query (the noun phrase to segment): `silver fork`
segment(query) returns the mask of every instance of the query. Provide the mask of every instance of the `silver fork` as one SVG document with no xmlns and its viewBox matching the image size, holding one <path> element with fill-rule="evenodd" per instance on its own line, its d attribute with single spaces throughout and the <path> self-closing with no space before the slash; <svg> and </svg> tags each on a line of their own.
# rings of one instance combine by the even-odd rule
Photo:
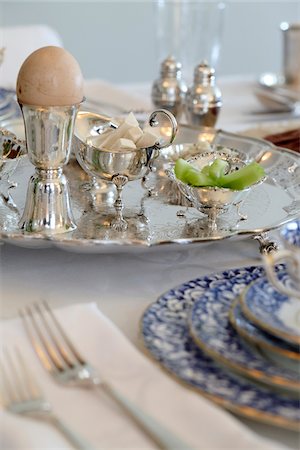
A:
<svg viewBox="0 0 300 450">
<path fill-rule="evenodd" d="M 45 301 L 32 306 L 28 306 L 20 312 L 22 318 L 30 340 L 43 366 L 54 378 L 58 382 L 66 385 L 94 389 L 101 389 L 113 399 L 121 408 L 135 423 L 160 449 L 171 450 L 180 449 L 191 450 L 190 447 L 169 431 L 153 418 L 141 410 L 138 406 L 122 395 L 104 379 L 100 375 L 79 353 L 67 335 L 51 309 Z"/>
<path fill-rule="evenodd" d="M 15 349 L 14 355 L 7 349 L 3 351 L 3 357 L 0 364 L 2 376 L 1 377 L 1 402 L 6 409 L 12 413 L 28 417 L 45 421 L 54 426 L 61 432 L 76 449 L 81 450 L 92 450 L 91 446 L 53 413 L 50 403 L 44 398 L 41 390 L 25 362 L 19 350 Z"/>
</svg>

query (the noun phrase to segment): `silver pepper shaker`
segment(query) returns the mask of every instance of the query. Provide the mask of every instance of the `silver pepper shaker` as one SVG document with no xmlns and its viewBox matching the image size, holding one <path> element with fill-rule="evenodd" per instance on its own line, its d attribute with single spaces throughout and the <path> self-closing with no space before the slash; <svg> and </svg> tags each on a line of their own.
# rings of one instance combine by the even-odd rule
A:
<svg viewBox="0 0 300 450">
<path fill-rule="evenodd" d="M 184 81 L 182 80 L 181 63 L 176 61 L 174 57 L 170 56 L 162 62 L 161 69 L 160 78 L 155 81 L 152 87 L 152 101 L 155 107 L 169 110 L 178 120 L 182 114 L 184 107 L 185 96 L 187 91 L 187 87 Z"/>
<path fill-rule="evenodd" d="M 186 117 L 189 124 L 197 126 L 208 126 L 213 127 L 216 123 L 222 104 L 221 92 L 215 84 L 215 70 L 204 61 L 197 65 L 194 71 L 194 84 L 188 89 L 186 97 Z"/>
</svg>

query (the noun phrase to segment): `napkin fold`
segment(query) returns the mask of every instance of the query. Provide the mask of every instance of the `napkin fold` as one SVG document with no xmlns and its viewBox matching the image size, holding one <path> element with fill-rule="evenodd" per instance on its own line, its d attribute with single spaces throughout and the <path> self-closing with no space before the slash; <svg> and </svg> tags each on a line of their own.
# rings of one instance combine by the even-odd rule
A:
<svg viewBox="0 0 300 450">
<path fill-rule="evenodd" d="M 199 395 L 176 382 L 128 341 L 122 333 L 105 317 L 94 303 L 75 305 L 57 309 L 56 314 L 83 355 L 100 373 L 107 380 L 122 394 L 138 405 L 196 450 L 235 450 L 275 450 L 274 444 L 257 436 L 230 414 Z M 16 345 L 21 349 L 23 355 L 56 413 L 94 446 L 98 450 L 149 450 L 157 447 L 132 423 L 114 402 L 103 393 L 75 388 L 63 387 L 55 383 L 42 367 L 29 343 L 19 318 L 1 322 L 1 342 L 10 347 Z M 6 450 L 65 449 L 71 448 L 61 435 L 48 424 L 13 415 L 0 409 L 1 447 Z"/>
<path fill-rule="evenodd" d="M 127 113 L 131 111 L 149 111 L 153 109 L 150 97 L 142 94 L 138 94 L 134 91 L 129 93 L 128 86 L 126 90 L 106 81 L 97 79 L 92 79 L 85 82 L 84 89 L 84 93 L 86 100 L 81 109 L 85 109 L 101 112 L 108 115 L 117 115 L 123 113 Z"/>
</svg>

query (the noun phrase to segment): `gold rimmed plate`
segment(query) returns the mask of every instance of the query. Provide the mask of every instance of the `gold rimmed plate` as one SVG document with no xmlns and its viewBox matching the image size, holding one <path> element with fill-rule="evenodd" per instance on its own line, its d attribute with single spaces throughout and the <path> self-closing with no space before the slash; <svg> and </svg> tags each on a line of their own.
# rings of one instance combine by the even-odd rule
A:
<svg viewBox="0 0 300 450">
<path fill-rule="evenodd" d="M 300 346 L 300 302 L 296 299 L 282 294 L 273 287 L 266 277 L 262 278 L 253 282 L 241 295 L 241 308 L 244 315 L 258 327 L 272 335 L 287 342 L 291 345 Z M 281 282 L 288 287 L 291 281 L 287 272 L 285 270 L 278 272 L 278 277 Z"/>
<path fill-rule="evenodd" d="M 188 319 L 192 308 L 196 301 L 206 293 L 214 291 L 217 287 L 219 292 L 223 291 L 229 297 L 224 301 L 231 302 L 252 281 L 264 274 L 263 267 L 245 267 L 240 269 L 230 270 L 191 280 L 166 292 L 155 302 L 147 308 L 141 320 L 141 334 L 144 346 L 149 354 L 165 369 L 179 381 L 223 407 L 237 414 L 259 421 L 290 429 L 299 430 L 300 420 L 299 400 L 293 396 L 283 394 L 281 391 L 256 383 L 238 375 L 218 364 L 195 344 L 189 332 Z M 209 307 L 219 309 L 219 303 L 214 302 Z"/>
<path fill-rule="evenodd" d="M 229 314 L 232 303 L 236 298 L 235 286 L 228 285 L 225 290 L 223 285 L 219 286 L 216 284 L 213 288 L 204 293 L 194 304 L 189 317 L 189 326 L 190 332 L 196 344 L 206 353 L 218 362 L 237 372 L 258 382 L 291 392 L 300 393 L 300 374 L 296 372 L 277 365 L 266 359 L 255 347 L 247 345 L 232 326 L 229 320 Z"/>
<path fill-rule="evenodd" d="M 300 372 L 300 347 L 295 347 L 265 332 L 256 326 L 243 315 L 239 299 L 237 299 L 232 305 L 229 312 L 229 319 L 231 324 L 240 336 L 251 344 L 256 345 L 261 352 L 268 358 L 277 363 L 293 370 Z"/>
</svg>

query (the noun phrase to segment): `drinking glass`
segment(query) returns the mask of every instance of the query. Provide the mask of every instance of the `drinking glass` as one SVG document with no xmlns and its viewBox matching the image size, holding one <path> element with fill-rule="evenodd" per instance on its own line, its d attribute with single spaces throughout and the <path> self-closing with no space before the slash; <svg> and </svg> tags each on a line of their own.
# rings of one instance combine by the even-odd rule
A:
<svg viewBox="0 0 300 450">
<path fill-rule="evenodd" d="M 187 82 L 191 82 L 195 66 L 203 60 L 207 60 L 208 64 L 216 69 L 218 64 L 223 26 L 224 12 L 225 4 L 222 2 L 204 2 L 200 0 L 159 0 L 155 3 L 157 27 L 157 66 L 167 57 L 171 55 L 182 64 L 183 77 Z"/>
<path fill-rule="evenodd" d="M 300 22 L 291 24 L 284 22 L 279 25 L 283 33 L 283 45 L 284 49 L 283 66 L 286 83 L 296 90 L 300 90 Z"/>
</svg>

